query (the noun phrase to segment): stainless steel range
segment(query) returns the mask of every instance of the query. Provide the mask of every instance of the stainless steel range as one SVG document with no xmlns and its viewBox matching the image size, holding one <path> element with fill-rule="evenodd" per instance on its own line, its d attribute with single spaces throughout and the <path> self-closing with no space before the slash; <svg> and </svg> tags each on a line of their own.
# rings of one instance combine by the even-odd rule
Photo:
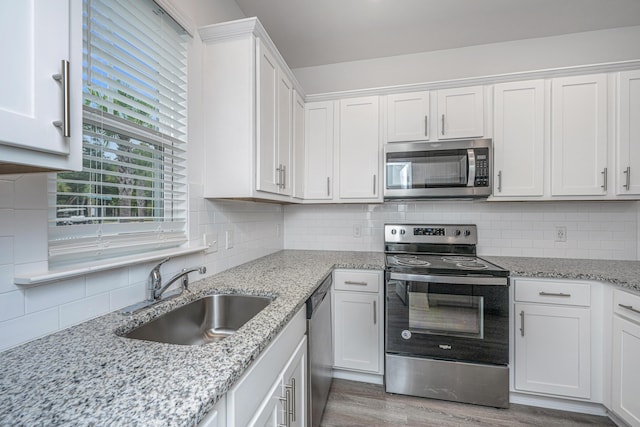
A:
<svg viewBox="0 0 640 427">
<path fill-rule="evenodd" d="M 508 407 L 509 396 L 508 339 L 508 301 L 509 271 L 476 256 L 477 230 L 475 225 L 389 224 L 385 226 L 386 277 L 385 292 L 385 387 L 387 392 L 456 401 L 496 407 Z"/>
</svg>

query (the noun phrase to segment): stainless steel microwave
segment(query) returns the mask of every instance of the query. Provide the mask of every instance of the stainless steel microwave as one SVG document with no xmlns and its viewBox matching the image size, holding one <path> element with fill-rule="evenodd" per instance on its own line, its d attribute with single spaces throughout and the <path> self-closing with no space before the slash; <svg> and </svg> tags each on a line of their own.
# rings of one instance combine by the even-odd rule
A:
<svg viewBox="0 0 640 427">
<path fill-rule="evenodd" d="M 487 198 L 492 192 L 492 141 L 488 139 L 474 139 L 472 140 L 455 140 L 434 142 L 406 143 L 389 143 L 385 145 L 384 200 L 405 199 L 453 198 Z"/>
</svg>

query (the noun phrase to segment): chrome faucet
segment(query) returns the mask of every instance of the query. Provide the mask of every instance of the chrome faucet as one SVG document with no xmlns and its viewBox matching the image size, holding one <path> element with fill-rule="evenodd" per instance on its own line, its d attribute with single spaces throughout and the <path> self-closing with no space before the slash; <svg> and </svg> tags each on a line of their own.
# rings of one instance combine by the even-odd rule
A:
<svg viewBox="0 0 640 427">
<path fill-rule="evenodd" d="M 182 277 L 181 289 L 180 293 L 188 289 L 189 280 L 188 278 L 188 274 L 195 271 L 199 271 L 200 274 L 206 274 L 206 269 L 205 265 L 200 267 L 185 268 L 168 280 L 168 281 L 165 285 L 160 288 L 161 278 L 158 269 L 157 276 L 158 282 L 157 282 L 159 289 L 154 288 L 153 293 L 153 297 L 154 301 L 158 301 L 167 289 L 174 283 Z M 154 280 L 154 287 L 156 282 Z M 151 272 L 154 273 L 155 269 Z"/>
<path fill-rule="evenodd" d="M 119 311 L 121 314 L 130 315 L 166 299 L 180 295 L 188 288 L 189 283 L 188 274 L 197 270 L 201 274 L 206 274 L 206 266 L 185 268 L 175 275 L 163 286 L 160 269 L 161 265 L 167 262 L 171 258 L 166 258 L 154 266 L 149 275 L 147 289 L 147 299 L 143 301 L 124 308 Z M 161 300 L 161 298 L 169 287 L 182 277 L 181 289 L 171 293 Z"/>
</svg>

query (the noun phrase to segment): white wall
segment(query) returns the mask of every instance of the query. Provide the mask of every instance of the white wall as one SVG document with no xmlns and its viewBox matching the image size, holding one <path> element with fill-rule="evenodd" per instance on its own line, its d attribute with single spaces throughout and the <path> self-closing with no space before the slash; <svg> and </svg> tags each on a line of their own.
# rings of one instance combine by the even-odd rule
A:
<svg viewBox="0 0 640 427">
<path fill-rule="evenodd" d="M 497 202 L 443 201 L 423 202 L 352 205 L 290 205 L 285 207 L 285 249 L 383 251 L 383 227 L 385 223 L 465 223 L 478 224 L 478 253 L 482 255 L 612 259 L 637 260 L 638 202 Z M 567 230 L 567 242 L 554 242 L 556 226 L 565 226 Z M 360 227 L 361 237 L 354 237 L 354 227 Z"/>
<path fill-rule="evenodd" d="M 640 26 L 622 28 L 508 42 L 390 57 L 294 69 L 294 73 L 307 94 L 315 94 L 360 89 L 440 81 L 553 68 L 640 59 Z"/>
<path fill-rule="evenodd" d="M 146 279 L 153 263 L 121 268 L 32 287 L 14 285 L 14 276 L 47 270 L 47 173 L 12 176 L 0 176 L 0 351 L 143 300 L 145 296 Z M 207 255 L 200 254 L 174 258 L 162 268 L 163 276 L 169 277 L 185 266 L 206 265 L 209 275 L 282 249 L 284 238 L 275 231 L 283 228 L 282 206 L 249 202 L 204 200 L 202 186 L 205 167 L 203 156 L 204 139 L 201 125 L 204 119 L 199 87 L 202 81 L 200 56 L 201 44 L 197 36 L 190 45 L 189 68 L 189 124 L 188 163 L 190 241 L 200 245 L 203 233 L 218 233 L 219 252 Z M 226 19 L 233 10 L 227 1 L 190 0 L 188 4 L 179 4 L 180 8 L 204 24 Z M 224 234 L 228 229 L 234 231 L 234 248 L 227 250 L 224 246 Z M 192 273 L 192 281 L 198 278 L 198 273 Z"/>
</svg>

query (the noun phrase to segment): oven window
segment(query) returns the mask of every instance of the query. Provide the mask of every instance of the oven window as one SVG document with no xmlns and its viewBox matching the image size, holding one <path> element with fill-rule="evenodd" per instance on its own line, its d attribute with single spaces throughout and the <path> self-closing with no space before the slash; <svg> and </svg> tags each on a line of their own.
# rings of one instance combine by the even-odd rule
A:
<svg viewBox="0 0 640 427">
<path fill-rule="evenodd" d="M 484 338 L 484 329 L 483 325 L 484 313 L 484 298 L 480 296 L 431 293 L 422 291 L 414 292 L 410 290 L 407 294 L 409 305 L 409 330 L 413 333 L 455 336 L 480 339 Z"/>
<path fill-rule="evenodd" d="M 446 150 L 448 151 L 408 153 L 388 153 L 386 165 L 387 179 L 387 189 L 429 188 L 459 186 L 466 186 L 468 178 L 467 157 L 467 150 Z"/>
</svg>

